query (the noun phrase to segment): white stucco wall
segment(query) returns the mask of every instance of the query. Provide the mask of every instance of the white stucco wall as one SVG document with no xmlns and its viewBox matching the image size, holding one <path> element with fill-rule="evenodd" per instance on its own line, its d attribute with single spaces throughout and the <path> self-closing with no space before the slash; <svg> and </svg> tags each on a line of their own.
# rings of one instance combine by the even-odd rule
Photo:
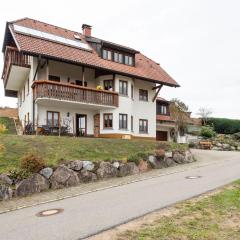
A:
<svg viewBox="0 0 240 240">
<path fill-rule="evenodd" d="M 60 112 L 61 119 L 62 118 L 66 117 L 68 112 L 70 113 L 70 117 L 73 119 L 71 129 L 75 128 L 75 117 L 77 113 L 87 115 L 87 133 L 91 135 L 94 133 L 94 124 L 93 117 L 96 113 L 100 113 L 100 133 L 105 134 L 109 133 L 130 134 L 134 136 L 147 137 L 156 137 L 156 102 L 151 102 L 155 94 L 155 90 L 151 89 L 156 85 L 153 83 L 119 75 L 115 75 L 114 88 L 116 92 L 119 92 L 119 80 L 123 80 L 128 82 L 128 96 L 123 96 L 119 95 L 119 107 L 112 109 L 100 108 L 93 110 L 87 108 L 87 106 L 78 108 L 74 107 L 64 107 L 64 104 L 55 106 L 51 105 L 51 98 L 48 105 L 36 104 L 35 111 L 35 121 L 38 121 L 38 125 L 46 125 L 46 111 L 56 111 Z M 36 76 L 36 80 L 46 80 L 48 74 L 53 75 L 60 76 L 60 81 L 65 83 L 77 80 L 82 80 L 82 67 L 55 61 L 49 61 L 48 66 L 46 65 L 40 70 Z M 109 79 L 113 79 L 113 75 L 102 76 L 95 79 L 95 70 L 87 68 L 85 68 L 85 81 L 87 81 L 89 87 L 96 88 L 97 85 L 103 85 L 103 81 Z M 23 120 L 28 111 L 30 115 L 30 121 L 32 121 L 32 111 L 33 107 L 32 102 L 33 97 L 32 94 L 32 89 L 30 88 L 29 96 L 26 96 L 25 100 L 19 108 L 19 116 L 22 122 Z M 103 113 L 113 113 L 113 129 L 103 129 Z M 119 129 L 119 115 L 120 113 L 128 115 L 128 130 Z M 148 133 L 146 134 L 139 133 L 139 119 L 144 119 L 148 120 Z M 37 58 L 31 58 L 31 62 L 32 66 L 29 77 L 31 86 L 38 62 Z M 143 89 L 148 90 L 148 100 L 147 102 L 139 100 L 139 89 Z M 134 95 L 133 100 L 131 97 L 131 85 L 134 85 Z M 131 116 L 133 116 L 133 131 L 131 131 Z M 71 131 L 75 134 L 75 129 Z"/>
<path fill-rule="evenodd" d="M 76 114 L 83 114 L 87 115 L 87 134 L 89 135 L 93 135 L 94 133 L 94 116 L 96 113 L 96 111 L 84 109 L 78 108 L 80 109 L 72 109 L 68 107 L 59 106 L 59 107 L 40 105 L 42 104 L 37 104 L 38 114 L 38 126 L 45 125 L 47 124 L 47 111 L 55 111 L 60 113 L 60 120 L 62 127 L 65 120 L 69 120 L 70 126 L 70 133 L 76 133 Z M 68 118 L 67 113 L 70 113 Z"/>
<path fill-rule="evenodd" d="M 29 114 L 29 121 L 32 122 L 33 120 L 33 92 L 31 87 L 33 82 L 33 80 L 37 65 L 37 59 L 33 57 L 30 57 L 30 61 L 31 67 L 29 75 L 25 80 L 25 81 L 21 88 L 18 92 L 18 112 L 19 118 L 21 122 L 23 127 L 24 127 L 24 123 L 25 115 L 27 116 L 28 112 Z M 23 102 L 23 90 L 25 85 L 25 99 Z M 22 96 L 22 103 L 20 106 L 20 93 Z M 28 83 L 28 79 L 29 77 L 29 92 L 28 92 L 27 88 L 28 89 L 27 85 Z"/>
</svg>

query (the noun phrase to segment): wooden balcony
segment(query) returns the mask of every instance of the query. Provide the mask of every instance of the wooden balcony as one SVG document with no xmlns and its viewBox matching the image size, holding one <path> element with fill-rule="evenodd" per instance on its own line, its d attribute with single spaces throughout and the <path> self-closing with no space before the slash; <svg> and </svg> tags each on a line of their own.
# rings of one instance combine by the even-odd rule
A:
<svg viewBox="0 0 240 240">
<path fill-rule="evenodd" d="M 13 47 L 7 46 L 6 49 L 4 57 L 4 64 L 2 76 L 4 82 L 5 87 L 8 80 L 12 66 L 16 66 L 26 68 L 30 68 L 30 57 L 18 51 L 18 49 Z"/>
<path fill-rule="evenodd" d="M 118 103 L 119 99 L 118 93 L 111 91 L 99 90 L 92 88 L 85 87 L 64 83 L 57 82 L 46 80 L 38 80 L 33 83 L 32 88 L 33 88 L 34 100 L 41 99 L 55 99 L 65 101 L 75 102 L 87 104 L 101 105 L 106 106 L 114 107 L 118 107 Z"/>
</svg>

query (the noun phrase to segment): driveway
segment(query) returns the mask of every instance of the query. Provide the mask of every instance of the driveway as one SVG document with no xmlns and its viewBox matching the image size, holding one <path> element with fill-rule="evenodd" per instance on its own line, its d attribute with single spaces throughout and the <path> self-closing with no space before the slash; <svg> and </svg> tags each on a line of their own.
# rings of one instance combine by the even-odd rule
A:
<svg viewBox="0 0 240 240">
<path fill-rule="evenodd" d="M 82 239 L 115 226 L 121 224 L 148 213 L 214 189 L 229 183 L 240 178 L 240 153 L 234 152 L 224 152 L 202 151 L 196 150 L 195 153 L 200 160 L 215 159 L 214 164 L 206 165 L 153 178 L 95 192 L 27 208 L 2 214 L 0 214 L 0 233 L 1 239 L 8 240 L 33 240 L 37 239 L 60 240 L 71 240 Z M 39 217 L 35 215 L 40 211 L 53 208 L 60 208 L 65 210 L 62 213 L 47 217 Z M 200 178 L 194 179 L 187 179 L 188 176 L 200 176 Z"/>
</svg>

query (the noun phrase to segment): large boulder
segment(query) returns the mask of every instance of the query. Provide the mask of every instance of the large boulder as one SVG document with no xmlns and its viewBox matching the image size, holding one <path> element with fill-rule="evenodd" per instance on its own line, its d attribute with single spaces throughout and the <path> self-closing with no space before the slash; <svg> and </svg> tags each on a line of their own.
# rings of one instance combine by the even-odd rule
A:
<svg viewBox="0 0 240 240">
<path fill-rule="evenodd" d="M 112 163 L 106 162 L 101 162 L 98 169 L 97 170 L 97 174 L 98 178 L 103 179 L 103 178 L 107 178 L 116 177 L 118 174 L 118 169 L 111 164 Z"/>
<path fill-rule="evenodd" d="M 180 164 L 185 163 L 185 158 L 184 154 L 179 152 L 175 152 L 173 155 L 173 159 L 176 163 Z"/>
<path fill-rule="evenodd" d="M 140 172 L 144 172 L 148 171 L 149 167 L 148 162 L 143 160 L 140 160 L 139 164 L 138 165 L 139 170 Z"/>
<path fill-rule="evenodd" d="M 129 162 L 125 164 L 121 164 L 119 168 L 119 176 L 122 177 L 129 175 L 131 175 L 139 173 L 139 169 L 135 163 L 133 162 Z"/>
<path fill-rule="evenodd" d="M 43 168 L 39 173 L 43 176 L 48 179 L 52 176 L 53 172 L 53 169 L 49 167 L 45 167 L 47 168 Z"/>
<path fill-rule="evenodd" d="M 83 167 L 83 161 L 79 160 L 73 160 L 75 161 L 70 161 L 67 165 L 67 167 L 75 171 L 80 171 Z"/>
<path fill-rule="evenodd" d="M 77 185 L 79 182 L 78 174 L 72 170 L 68 168 L 65 166 L 61 165 L 56 169 L 50 179 L 51 185 L 53 189 L 56 189 L 71 186 Z"/>
<path fill-rule="evenodd" d="M 10 189 L 9 185 L 6 185 L 2 183 L 0 183 L 0 201 L 3 200 L 8 200 L 12 198 L 13 192 L 11 188 Z"/>
<path fill-rule="evenodd" d="M 169 157 L 165 157 L 163 166 L 167 167 L 171 167 L 177 165 L 177 163 L 172 159 L 174 158 Z"/>
<path fill-rule="evenodd" d="M 148 160 L 152 167 L 152 168 L 156 169 L 160 169 L 166 167 L 166 165 L 164 161 L 164 159 L 160 159 L 156 157 L 151 155 L 152 156 L 149 156 Z"/>
<path fill-rule="evenodd" d="M 235 151 L 237 149 L 233 146 L 231 146 L 230 149 L 231 151 Z"/>
<path fill-rule="evenodd" d="M 185 162 L 187 163 L 191 163 L 195 161 L 196 161 L 196 160 L 191 152 L 192 151 L 186 151 L 185 154 Z"/>
<path fill-rule="evenodd" d="M 12 185 L 13 183 L 12 179 L 10 179 L 8 175 L 3 173 L 4 174 L 0 174 L 0 182 L 4 183 L 8 185 Z"/>
<path fill-rule="evenodd" d="M 230 145 L 228 144 L 222 144 L 223 150 L 227 150 L 226 151 L 230 150 Z"/>
<path fill-rule="evenodd" d="M 219 148 L 223 147 L 221 146 L 223 145 L 219 142 L 218 141 L 215 145 Z"/>
<path fill-rule="evenodd" d="M 97 180 L 97 176 L 96 174 L 89 171 L 85 169 L 82 169 L 79 173 L 78 175 L 79 179 L 79 181 L 84 183 L 96 181 Z"/>
<path fill-rule="evenodd" d="M 170 152 L 165 152 L 165 158 L 172 158 L 173 156 L 173 152 L 168 151 Z"/>
<path fill-rule="evenodd" d="M 95 167 L 94 163 L 90 161 L 83 161 L 83 169 L 84 169 L 88 171 L 93 171 Z"/>
<path fill-rule="evenodd" d="M 120 167 L 120 163 L 116 161 L 113 163 L 113 166 L 118 169 Z"/>
<path fill-rule="evenodd" d="M 48 189 L 49 187 L 49 183 L 47 179 L 41 175 L 36 173 L 37 174 L 34 174 L 30 177 L 19 182 L 16 186 L 16 195 L 19 196 L 25 196 L 34 193 L 43 191 Z"/>
</svg>

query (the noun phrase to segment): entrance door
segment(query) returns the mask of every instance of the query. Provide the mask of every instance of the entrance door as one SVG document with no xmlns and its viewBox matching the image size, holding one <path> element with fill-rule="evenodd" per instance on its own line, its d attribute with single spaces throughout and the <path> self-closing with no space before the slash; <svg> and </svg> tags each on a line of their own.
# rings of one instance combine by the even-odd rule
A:
<svg viewBox="0 0 240 240">
<path fill-rule="evenodd" d="M 156 140 L 161 141 L 167 141 L 168 139 L 168 132 L 166 131 L 157 131 L 156 134 Z"/>
<path fill-rule="evenodd" d="M 99 137 L 100 133 L 100 114 L 95 114 L 94 117 L 94 137 Z"/>
<path fill-rule="evenodd" d="M 87 134 L 87 115 L 81 114 L 76 114 L 76 135 L 80 137 L 82 136 L 86 136 Z"/>
</svg>

